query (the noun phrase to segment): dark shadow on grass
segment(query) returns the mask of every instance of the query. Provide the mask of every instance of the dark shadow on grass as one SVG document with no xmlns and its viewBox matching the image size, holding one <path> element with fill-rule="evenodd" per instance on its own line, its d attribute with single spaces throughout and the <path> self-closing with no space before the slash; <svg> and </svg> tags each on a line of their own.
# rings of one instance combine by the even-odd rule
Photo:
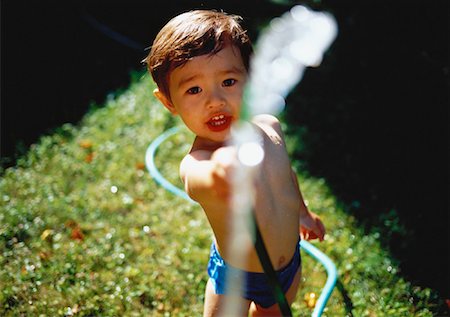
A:
<svg viewBox="0 0 450 317">
<path fill-rule="evenodd" d="M 432 4 L 419 2 L 405 4 L 357 3 L 338 5 L 328 8 L 337 18 L 339 26 L 338 38 L 318 69 L 308 69 L 299 87 L 288 99 L 286 114 L 290 134 L 300 136 L 301 140 L 294 155 L 312 175 L 325 178 L 336 196 L 344 203 L 347 211 L 355 216 L 368 232 L 379 231 L 382 243 L 399 263 L 402 273 L 412 284 L 431 288 L 439 292 L 440 298 L 449 298 L 448 279 L 448 100 L 449 76 L 447 36 L 448 2 L 438 1 Z"/>
</svg>

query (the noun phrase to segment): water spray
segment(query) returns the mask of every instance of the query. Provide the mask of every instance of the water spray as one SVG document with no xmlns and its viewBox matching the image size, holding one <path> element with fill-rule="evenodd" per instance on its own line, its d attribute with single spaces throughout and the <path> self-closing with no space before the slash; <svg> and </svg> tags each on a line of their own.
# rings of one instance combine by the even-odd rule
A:
<svg viewBox="0 0 450 317">
<path fill-rule="evenodd" d="M 255 247 L 264 270 L 268 277 L 283 316 L 291 316 L 291 311 L 284 295 L 276 280 L 276 276 L 264 245 L 253 211 L 253 177 L 264 157 L 264 149 L 258 133 L 248 123 L 256 114 L 278 114 L 285 108 L 285 99 L 288 94 L 301 79 L 306 67 L 320 65 L 324 54 L 336 36 L 337 32 L 336 22 L 332 16 L 326 13 L 313 11 L 303 6 L 296 6 L 280 17 L 272 20 L 268 29 L 263 32 L 257 42 L 255 53 L 251 60 L 249 80 L 245 89 L 240 121 L 233 129 L 231 142 L 237 149 L 239 163 L 234 171 L 233 184 L 232 213 L 230 251 L 230 261 L 245 266 L 246 247 L 242 242 L 242 232 L 250 232 L 253 238 Z M 223 316 L 236 316 L 242 314 L 235 302 L 241 295 L 239 288 L 230 287 L 229 302 L 224 305 Z M 227 285 L 243 285 L 241 276 L 233 274 L 227 279 Z"/>
</svg>

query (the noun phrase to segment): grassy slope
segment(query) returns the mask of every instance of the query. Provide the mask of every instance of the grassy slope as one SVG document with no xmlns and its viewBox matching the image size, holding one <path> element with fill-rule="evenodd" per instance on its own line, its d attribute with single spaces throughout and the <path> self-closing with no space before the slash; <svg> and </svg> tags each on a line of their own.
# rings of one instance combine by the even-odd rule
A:
<svg viewBox="0 0 450 317">
<path fill-rule="evenodd" d="M 64 125 L 52 135 L 43 137 L 19 163 L 17 167 L 6 170 L 0 182 L 0 315 L 15 316 L 20 314 L 54 316 L 60 315 L 145 316 L 197 316 L 201 314 L 207 262 L 211 233 L 206 220 L 199 207 L 172 196 L 150 179 L 143 165 L 143 157 L 149 142 L 176 122 L 152 99 L 150 78 L 138 79 L 126 92 L 107 102 L 105 106 L 88 114 L 78 126 Z M 311 208 L 321 214 L 328 229 L 327 240 L 318 245 L 337 265 L 342 285 L 333 292 L 325 316 L 345 316 L 352 309 L 354 316 L 430 316 L 433 309 L 432 292 L 412 286 L 397 274 L 397 267 L 380 247 L 377 234 L 365 236 L 330 193 L 324 181 L 300 174 L 300 183 Z M 165 177 L 178 184 L 177 168 L 180 157 L 186 152 L 190 135 L 181 133 L 162 145 L 157 157 L 157 163 Z M 312 311 L 303 298 L 310 293 L 319 294 L 326 277 L 321 265 L 304 255 L 304 284 L 294 308 L 294 316 L 308 316 Z M 351 298 L 353 309 L 344 299 L 344 294 Z M 294 138 L 289 138 L 289 147 L 295 147 Z"/>
</svg>

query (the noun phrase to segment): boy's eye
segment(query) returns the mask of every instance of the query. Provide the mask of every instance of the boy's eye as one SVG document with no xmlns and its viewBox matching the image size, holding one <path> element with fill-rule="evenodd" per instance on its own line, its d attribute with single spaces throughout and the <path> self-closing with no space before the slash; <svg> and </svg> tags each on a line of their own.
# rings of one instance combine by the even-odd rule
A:
<svg viewBox="0 0 450 317">
<path fill-rule="evenodd" d="M 227 79 L 223 81 L 223 85 L 227 87 L 230 86 L 234 85 L 236 82 L 236 80 L 234 79 Z"/>
<path fill-rule="evenodd" d="M 197 94 L 201 92 L 201 88 L 199 87 L 193 87 L 187 90 L 188 95 L 189 94 Z"/>
</svg>

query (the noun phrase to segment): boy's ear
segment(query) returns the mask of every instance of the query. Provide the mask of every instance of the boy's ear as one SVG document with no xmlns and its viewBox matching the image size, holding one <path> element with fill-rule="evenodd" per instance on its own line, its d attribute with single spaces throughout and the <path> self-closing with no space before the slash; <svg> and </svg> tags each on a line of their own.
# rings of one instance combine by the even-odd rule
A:
<svg viewBox="0 0 450 317">
<path fill-rule="evenodd" d="M 170 111 L 174 116 L 175 114 L 176 116 L 177 112 L 171 101 L 157 88 L 155 88 L 153 92 L 154 96 Z"/>
</svg>

